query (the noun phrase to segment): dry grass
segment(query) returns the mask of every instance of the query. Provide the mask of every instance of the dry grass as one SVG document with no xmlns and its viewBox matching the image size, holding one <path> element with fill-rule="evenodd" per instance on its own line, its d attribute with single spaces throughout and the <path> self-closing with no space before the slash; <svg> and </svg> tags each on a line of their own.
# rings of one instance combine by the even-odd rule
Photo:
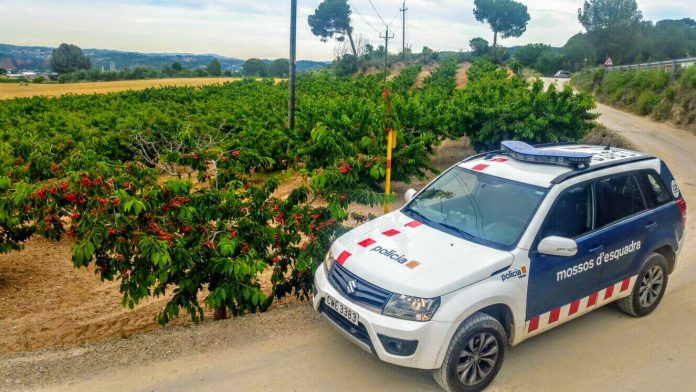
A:
<svg viewBox="0 0 696 392">
<path fill-rule="evenodd" d="M 53 97 L 68 94 L 97 94 L 130 90 L 141 90 L 152 87 L 175 86 L 198 86 L 218 84 L 239 79 L 237 78 L 174 78 L 170 79 L 161 79 L 103 82 L 92 82 L 57 84 L 34 84 L 4 83 L 0 84 L 0 100 L 5 99 L 22 98 L 36 96 L 49 96 Z"/>
</svg>

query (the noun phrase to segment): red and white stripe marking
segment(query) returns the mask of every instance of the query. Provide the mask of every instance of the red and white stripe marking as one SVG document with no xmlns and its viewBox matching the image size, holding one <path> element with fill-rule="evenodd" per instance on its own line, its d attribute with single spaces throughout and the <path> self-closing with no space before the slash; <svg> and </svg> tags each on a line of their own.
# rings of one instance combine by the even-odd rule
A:
<svg viewBox="0 0 696 392">
<path fill-rule="evenodd" d="M 602 306 L 619 298 L 629 295 L 637 279 L 637 275 L 609 286 L 599 291 L 560 307 L 555 308 L 550 311 L 532 318 L 526 322 L 525 331 L 527 335 L 534 335 L 547 330 Z"/>
<path fill-rule="evenodd" d="M 353 255 L 347 251 L 342 251 L 335 260 L 341 265 L 344 265 L 347 260 Z M 373 239 L 368 237 L 358 242 L 357 245 L 363 248 L 366 248 L 378 242 Z M 394 229 L 390 229 L 381 233 L 384 236 L 389 237 L 393 237 L 401 234 L 401 231 Z M 413 229 L 423 225 L 422 223 L 414 220 L 405 224 L 404 227 Z"/>
<path fill-rule="evenodd" d="M 488 159 L 484 161 L 486 163 L 482 163 L 480 160 L 478 163 L 474 162 L 470 164 L 474 165 L 470 167 L 471 170 L 478 171 L 484 171 L 490 167 L 491 167 L 491 163 L 504 163 L 509 161 L 509 159 L 504 157 L 497 157 L 492 159 Z"/>
</svg>

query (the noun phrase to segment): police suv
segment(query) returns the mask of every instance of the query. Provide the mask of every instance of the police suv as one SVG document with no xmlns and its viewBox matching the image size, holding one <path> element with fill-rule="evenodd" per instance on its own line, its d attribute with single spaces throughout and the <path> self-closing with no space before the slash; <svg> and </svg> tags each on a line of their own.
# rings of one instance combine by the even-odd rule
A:
<svg viewBox="0 0 696 392">
<path fill-rule="evenodd" d="M 389 363 L 421 369 L 434 369 L 435 380 L 447 391 L 478 391 L 490 384 L 501 367 L 508 345 L 513 346 L 527 339 L 614 301 L 628 315 L 639 317 L 652 313 L 661 300 L 684 239 L 686 205 L 676 182 L 665 163 L 654 157 L 623 149 L 573 144 L 533 146 L 520 142 L 503 142 L 500 150 L 474 156 L 450 168 L 421 191 L 408 190 L 404 207 L 352 230 L 335 241 L 315 276 L 314 307 L 351 341 Z"/>
</svg>

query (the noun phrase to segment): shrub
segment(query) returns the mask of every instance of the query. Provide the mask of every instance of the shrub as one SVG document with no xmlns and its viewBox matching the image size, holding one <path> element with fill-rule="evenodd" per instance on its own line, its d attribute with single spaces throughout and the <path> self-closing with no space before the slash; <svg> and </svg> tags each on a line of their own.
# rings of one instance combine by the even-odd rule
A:
<svg viewBox="0 0 696 392">
<path fill-rule="evenodd" d="M 650 114 L 658 103 L 660 99 L 658 94 L 652 91 L 648 90 L 642 92 L 638 98 L 636 104 L 636 110 L 639 114 L 644 115 Z"/>
</svg>

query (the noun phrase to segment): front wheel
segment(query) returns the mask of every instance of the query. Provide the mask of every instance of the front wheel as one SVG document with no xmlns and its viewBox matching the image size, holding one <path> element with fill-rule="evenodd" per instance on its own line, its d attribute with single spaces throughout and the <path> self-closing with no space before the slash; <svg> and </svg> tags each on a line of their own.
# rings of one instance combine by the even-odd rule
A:
<svg viewBox="0 0 696 392">
<path fill-rule="evenodd" d="M 646 259 L 639 273 L 635 284 L 630 296 L 620 299 L 617 303 L 619 309 L 625 313 L 634 317 L 642 317 L 651 313 L 659 304 L 666 290 L 668 279 L 668 269 L 665 257 L 657 253 L 652 253 Z"/>
<path fill-rule="evenodd" d="M 451 342 L 441 368 L 434 372 L 434 377 L 437 382 L 446 392 L 466 392 L 481 391 L 493 381 L 502 366 L 507 348 L 507 335 L 502 325 L 494 318 L 486 314 L 478 312 L 468 318 L 456 332 Z"/>
</svg>

